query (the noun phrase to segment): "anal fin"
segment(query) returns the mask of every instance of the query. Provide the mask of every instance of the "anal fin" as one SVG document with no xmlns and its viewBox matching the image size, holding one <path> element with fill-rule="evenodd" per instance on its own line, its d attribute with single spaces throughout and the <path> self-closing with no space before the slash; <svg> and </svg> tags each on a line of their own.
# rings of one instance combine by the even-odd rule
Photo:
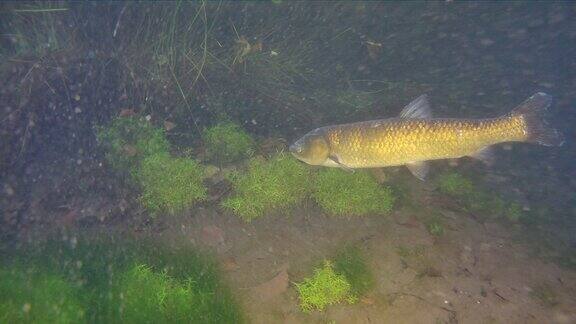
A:
<svg viewBox="0 0 576 324">
<path fill-rule="evenodd" d="M 494 164 L 495 160 L 495 155 L 494 150 L 491 146 L 487 146 L 479 150 L 472 155 L 470 156 L 481 161 L 487 165 L 490 166 Z"/>
<path fill-rule="evenodd" d="M 427 175 L 429 171 L 429 164 L 425 161 L 420 161 L 416 162 L 411 162 L 406 164 L 406 165 L 409 170 L 414 176 L 420 180 L 425 181 Z"/>
</svg>

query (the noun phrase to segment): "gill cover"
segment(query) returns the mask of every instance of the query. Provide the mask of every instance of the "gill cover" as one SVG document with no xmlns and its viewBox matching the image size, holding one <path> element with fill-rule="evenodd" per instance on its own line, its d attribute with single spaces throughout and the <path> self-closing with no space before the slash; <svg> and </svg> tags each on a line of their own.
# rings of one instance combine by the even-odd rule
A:
<svg viewBox="0 0 576 324">
<path fill-rule="evenodd" d="M 330 148 L 328 143 L 319 129 L 317 129 L 302 137 L 292 145 L 290 147 L 290 152 L 297 158 L 302 161 L 311 165 L 322 165 L 327 160 L 330 155 Z"/>
</svg>

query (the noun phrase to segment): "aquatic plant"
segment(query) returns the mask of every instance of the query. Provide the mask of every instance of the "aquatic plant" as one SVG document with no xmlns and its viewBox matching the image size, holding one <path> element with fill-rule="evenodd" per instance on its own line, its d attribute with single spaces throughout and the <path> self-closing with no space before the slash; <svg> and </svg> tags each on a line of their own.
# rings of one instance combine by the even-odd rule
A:
<svg viewBox="0 0 576 324">
<path fill-rule="evenodd" d="M 331 262 L 325 261 L 323 266 L 314 270 L 314 276 L 305 279 L 300 283 L 296 283 L 296 288 L 299 294 L 300 306 L 303 312 L 310 312 L 315 309 L 323 311 L 327 306 L 344 301 L 351 303 L 356 302 L 357 297 L 352 294 L 352 289 L 351 285 L 347 280 L 345 275 L 336 273 Z"/>
<path fill-rule="evenodd" d="M 204 131 L 203 137 L 208 155 L 210 158 L 219 163 L 227 163 L 236 161 L 250 156 L 254 151 L 254 141 L 251 136 L 238 125 L 231 122 L 222 122 Z"/>
<path fill-rule="evenodd" d="M 367 172 L 360 172 L 350 173 L 342 170 L 330 168 L 320 170 L 317 176 L 313 191 L 313 196 L 317 203 L 325 210 L 334 215 L 364 215 L 373 213 L 378 214 L 386 214 L 392 209 L 395 199 L 390 188 L 379 185 Z"/>
<path fill-rule="evenodd" d="M 522 218 L 523 214 L 522 207 L 519 203 L 511 202 L 507 207 L 505 211 L 505 216 L 509 221 L 514 223 L 519 221 Z"/>
<path fill-rule="evenodd" d="M 522 216 L 522 209 L 520 205 L 514 202 L 508 202 L 496 195 L 478 186 L 474 185 L 472 181 L 458 173 L 452 172 L 441 174 L 437 180 L 438 188 L 440 192 L 447 194 L 456 198 L 461 202 L 466 209 L 474 213 L 479 213 L 485 216 L 494 218 L 501 217 L 505 217 L 512 222 L 517 222 Z"/>
<path fill-rule="evenodd" d="M 130 241 L 111 235 L 87 238 L 87 233 L 76 233 L 65 240 L 53 239 L 21 248 L 1 259 L 0 280 L 0 323 L 84 323 L 140 323 L 144 322 L 181 323 L 242 323 L 242 316 L 228 289 L 221 280 L 214 260 L 189 248 L 175 248 L 148 241 Z"/>
<path fill-rule="evenodd" d="M 368 266 L 360 248 L 356 246 L 347 246 L 336 255 L 333 261 L 334 271 L 345 276 L 351 287 L 351 294 L 358 297 L 366 293 L 374 286 L 375 282 L 373 275 Z"/>
<path fill-rule="evenodd" d="M 429 233 L 434 236 L 439 236 L 443 235 L 444 231 L 444 227 L 442 223 L 437 219 L 434 219 L 429 222 L 428 222 L 426 226 Z"/>
<path fill-rule="evenodd" d="M 173 158 L 168 155 L 163 153 L 159 153 L 148 157 L 144 159 L 136 175 L 143 192 L 141 198 L 142 204 L 153 214 L 164 212 L 175 214 L 191 206 L 206 197 L 206 189 L 203 184 L 203 169 L 201 165 L 194 160 L 186 158 Z"/>
<path fill-rule="evenodd" d="M 74 47 L 76 32 L 73 28 L 61 22 L 68 16 L 69 8 L 62 3 L 52 2 L 14 3 L 5 7 L 2 13 L 2 20 L 0 20 L 0 28 L 6 32 L 7 41 L 0 49 L 0 58 L 6 58 L 16 56 L 38 59 L 48 54 Z"/>
<path fill-rule="evenodd" d="M 134 176 L 134 173 L 144 159 L 150 156 L 158 154 L 168 154 L 170 147 L 163 130 L 160 128 L 153 127 L 150 123 L 139 117 L 132 116 L 130 117 L 117 117 L 107 126 L 97 128 L 97 137 L 100 144 L 106 148 L 106 158 L 113 168 L 120 171 L 130 171 Z"/>
<path fill-rule="evenodd" d="M 68 282 L 57 275 L 39 271 L 35 269 L 15 267 L 0 270 L 0 322 L 5 323 L 81 323 L 85 321 L 85 307 L 78 299 L 78 289 L 73 284 Z"/>
<path fill-rule="evenodd" d="M 145 322 L 158 323 L 176 323 L 189 322 L 192 318 L 201 319 L 204 311 L 203 298 L 207 297 L 198 292 L 193 281 L 189 280 L 181 283 L 167 275 L 166 271 L 162 272 L 155 272 L 148 266 L 144 264 L 137 264 L 123 274 L 120 279 L 118 288 L 122 295 L 121 304 L 123 311 L 121 316 L 124 323 L 141 323 Z"/>
<path fill-rule="evenodd" d="M 254 158 L 250 160 L 247 172 L 233 172 L 228 177 L 234 189 L 234 195 L 224 200 L 222 206 L 232 211 L 245 221 L 250 221 L 255 218 L 260 217 L 269 211 L 288 208 L 296 204 L 304 198 L 310 192 L 309 170 L 303 165 L 285 154 L 280 153 L 269 160 Z"/>
<path fill-rule="evenodd" d="M 455 172 L 449 172 L 439 175 L 437 180 L 438 188 L 441 192 L 449 195 L 458 196 L 463 196 L 471 194 L 475 189 L 473 184 L 471 181 L 460 174 Z"/>
</svg>

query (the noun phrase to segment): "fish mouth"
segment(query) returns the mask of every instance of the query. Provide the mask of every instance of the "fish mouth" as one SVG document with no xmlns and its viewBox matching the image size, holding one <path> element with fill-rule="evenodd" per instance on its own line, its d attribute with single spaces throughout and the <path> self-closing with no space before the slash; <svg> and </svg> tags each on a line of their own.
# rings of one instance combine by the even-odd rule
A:
<svg viewBox="0 0 576 324">
<path fill-rule="evenodd" d="M 289 151 L 295 158 L 299 159 L 298 151 L 299 153 L 298 145 L 295 143 L 289 146 Z"/>
</svg>

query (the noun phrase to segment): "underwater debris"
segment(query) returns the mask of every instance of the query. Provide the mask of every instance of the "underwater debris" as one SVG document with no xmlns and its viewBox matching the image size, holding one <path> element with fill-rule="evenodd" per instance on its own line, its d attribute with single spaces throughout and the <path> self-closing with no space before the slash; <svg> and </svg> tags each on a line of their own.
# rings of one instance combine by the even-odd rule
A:
<svg viewBox="0 0 576 324">
<path fill-rule="evenodd" d="M 309 177 L 311 172 L 303 165 L 286 154 L 281 153 L 268 160 L 261 158 L 254 158 L 250 160 L 246 172 L 231 172 L 228 177 L 234 189 L 234 194 L 223 201 L 221 206 L 230 210 L 247 222 L 262 216 L 267 212 L 292 207 L 302 200 L 310 192 L 311 186 Z"/>
<path fill-rule="evenodd" d="M 314 310 L 318 310 L 323 311 L 327 306 L 346 301 L 350 303 L 354 303 L 359 299 L 352 293 L 352 289 L 350 284 L 347 280 L 345 275 L 336 273 L 330 261 L 325 261 L 322 267 L 315 269 L 313 276 L 305 279 L 300 283 L 296 283 L 296 288 L 299 294 L 300 306 L 303 312 L 309 313 Z"/>
<path fill-rule="evenodd" d="M 253 45 L 248 42 L 244 36 L 240 36 L 240 38 L 236 40 L 236 53 L 232 65 L 241 64 L 245 61 L 246 57 L 250 54 L 261 52 L 263 48 L 262 42 L 260 40 L 256 41 Z"/>
<path fill-rule="evenodd" d="M 334 215 L 348 216 L 374 214 L 385 214 L 391 211 L 395 201 L 395 198 L 391 190 L 387 187 L 379 185 L 374 178 L 364 171 L 352 173 L 334 168 L 326 168 L 319 171 L 316 177 L 313 189 L 312 195 L 317 203 L 325 210 Z"/>
<path fill-rule="evenodd" d="M 380 57 L 382 50 L 382 45 L 383 44 L 369 40 L 365 42 L 367 50 L 369 56 L 372 60 L 377 61 Z"/>
</svg>

